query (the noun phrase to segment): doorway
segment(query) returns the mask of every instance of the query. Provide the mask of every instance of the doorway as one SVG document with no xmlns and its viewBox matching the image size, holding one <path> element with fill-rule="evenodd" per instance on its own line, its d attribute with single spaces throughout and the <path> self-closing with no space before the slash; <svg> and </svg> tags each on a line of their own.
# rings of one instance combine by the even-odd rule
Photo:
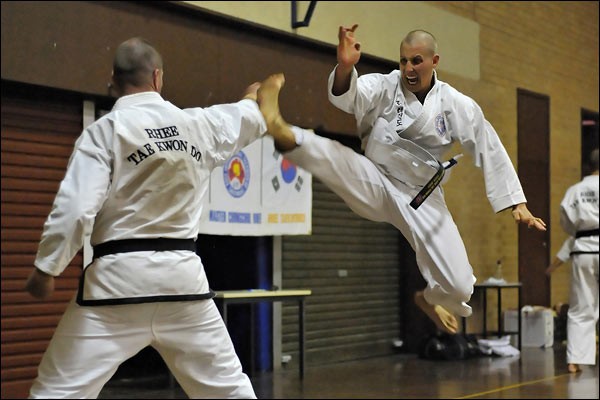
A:
<svg viewBox="0 0 600 400">
<path fill-rule="evenodd" d="M 581 176 L 582 178 L 590 173 L 587 169 L 590 154 L 593 149 L 599 148 L 599 113 L 590 110 L 582 109 L 581 112 Z"/>
<path fill-rule="evenodd" d="M 542 232 L 528 229 L 524 224 L 519 224 L 518 246 L 519 279 L 522 283 L 522 304 L 529 305 L 538 305 L 548 307 L 550 303 L 550 281 L 544 272 L 549 262 L 549 240 L 550 224 L 549 195 L 550 191 L 549 174 L 549 144 L 550 130 L 549 115 L 550 105 L 548 96 L 521 89 L 517 89 L 518 131 L 518 174 L 527 198 L 527 205 L 534 215 L 541 217 L 547 224 L 547 232 Z"/>
</svg>

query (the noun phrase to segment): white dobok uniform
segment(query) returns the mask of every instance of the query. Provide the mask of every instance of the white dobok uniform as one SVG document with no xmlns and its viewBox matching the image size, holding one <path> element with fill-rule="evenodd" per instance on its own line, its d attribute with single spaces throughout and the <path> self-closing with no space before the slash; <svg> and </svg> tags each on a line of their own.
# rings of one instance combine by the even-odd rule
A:
<svg viewBox="0 0 600 400">
<path fill-rule="evenodd" d="M 186 239 L 195 246 L 204 196 L 207 192 L 211 170 L 266 132 L 266 125 L 255 101 L 246 99 L 235 103 L 202 108 L 179 109 L 154 91 L 120 97 L 110 112 L 86 128 L 76 142 L 64 177 L 45 225 L 35 262 L 37 268 L 53 276 L 61 274 L 82 246 L 85 235 L 90 234 L 92 246 L 117 240 L 134 239 Z M 225 325 L 214 302 L 200 257 L 192 249 L 182 250 L 124 252 L 95 258 L 84 270 L 77 295 L 65 311 L 39 367 L 38 376 L 31 389 L 31 398 L 96 398 L 102 388 L 121 364 L 147 346 L 155 347 L 190 398 L 256 398 L 249 378 L 244 374 Z"/>
<path fill-rule="evenodd" d="M 568 237 L 563 243 L 561 247 L 557 253 L 556 256 L 561 262 L 565 263 L 570 260 L 571 254 L 572 249 L 575 241 L 574 237 Z"/>
<path fill-rule="evenodd" d="M 402 233 L 414 249 L 418 266 L 427 284 L 424 294 L 428 303 L 441 305 L 457 315 L 468 316 L 473 312 L 467 303 L 472 295 L 475 278 L 460 234 L 446 205 L 441 187 L 436 188 L 417 210 L 408 206 L 416 193 L 420 182 L 422 186 L 427 180 L 412 168 L 413 160 L 395 152 L 382 156 L 381 152 L 401 139 L 411 141 L 440 161 L 454 141 L 458 141 L 473 157 L 477 166 L 483 169 L 488 199 L 496 212 L 526 200 L 515 170 L 496 132 L 486 120 L 479 106 L 471 99 L 435 77 L 435 84 L 428 94 L 423 105 L 411 91 L 403 89 L 400 80 L 400 71 L 396 70 L 388 74 L 367 74 L 359 77 L 354 68 L 349 91 L 339 96 L 332 95 L 332 89 L 335 70 L 331 73 L 328 83 L 329 100 L 337 107 L 355 116 L 358 130 L 366 156 L 361 155 L 335 141 L 324 138 L 297 127 L 292 128 L 301 145 L 286 154 L 286 158 L 311 172 L 339 195 L 354 212 L 367 219 L 391 223 Z M 387 158 L 394 165 L 386 165 Z M 368 142 L 377 140 L 376 146 Z"/>
<path fill-rule="evenodd" d="M 599 224 L 599 175 L 590 175 L 568 189 L 560 205 L 560 222 L 564 230 L 571 236 L 571 250 L 570 254 L 572 262 L 570 296 L 567 323 L 567 363 L 591 365 L 596 364 L 596 327 L 599 317 L 599 238 L 598 234 Z"/>
</svg>

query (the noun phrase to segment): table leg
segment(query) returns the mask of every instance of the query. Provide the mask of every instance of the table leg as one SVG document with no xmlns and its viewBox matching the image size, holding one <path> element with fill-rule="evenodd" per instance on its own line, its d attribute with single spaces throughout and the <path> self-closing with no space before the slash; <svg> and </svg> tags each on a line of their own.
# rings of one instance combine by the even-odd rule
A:
<svg viewBox="0 0 600 400">
<path fill-rule="evenodd" d="M 227 326 L 227 303 L 225 299 L 224 298 L 221 302 L 217 302 L 217 304 L 220 309 L 223 321 L 224 321 L 225 326 Z"/>
<path fill-rule="evenodd" d="M 249 376 L 256 376 L 255 371 L 256 367 L 255 366 L 255 357 L 254 353 L 255 343 L 255 324 L 254 313 L 255 303 L 249 303 L 250 311 L 250 372 Z"/>
<path fill-rule="evenodd" d="M 487 336 L 487 288 L 484 287 L 483 290 L 483 337 L 486 338 Z"/>
<path fill-rule="evenodd" d="M 517 314 L 518 324 L 518 350 L 521 351 L 522 343 L 522 331 L 521 310 L 522 306 L 521 301 L 521 286 L 519 286 L 518 289 L 518 310 Z"/>
<path fill-rule="evenodd" d="M 500 338 L 502 332 L 501 327 L 501 312 L 502 300 L 501 289 L 502 288 L 498 287 L 497 292 L 497 298 L 498 302 L 497 307 L 497 337 Z"/>
<path fill-rule="evenodd" d="M 304 334 L 305 336 L 304 317 L 305 319 L 304 301 L 302 298 L 299 302 L 299 361 L 300 379 L 304 378 L 305 353 L 304 354 L 305 339 Z"/>
</svg>

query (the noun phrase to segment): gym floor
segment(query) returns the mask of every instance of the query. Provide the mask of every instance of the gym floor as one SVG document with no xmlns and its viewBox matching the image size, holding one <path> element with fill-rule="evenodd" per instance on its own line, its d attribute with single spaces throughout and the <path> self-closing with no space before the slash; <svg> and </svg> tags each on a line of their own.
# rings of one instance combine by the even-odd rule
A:
<svg viewBox="0 0 600 400">
<path fill-rule="evenodd" d="M 520 357 L 495 357 L 487 356 L 458 361 L 434 361 L 422 359 L 415 354 L 399 354 L 382 358 L 372 358 L 349 362 L 306 367 L 304 380 L 300 380 L 297 368 L 282 369 L 274 372 L 262 372 L 251 378 L 258 399 L 400 399 L 568 399 L 599 399 L 599 366 L 583 366 L 582 372 L 575 374 L 568 373 L 565 357 L 566 349 L 563 343 L 550 348 L 523 348 Z M 126 380 L 111 380 L 102 391 L 99 399 L 188 399 L 177 383 L 170 384 L 168 376 L 160 378 Z"/>
</svg>

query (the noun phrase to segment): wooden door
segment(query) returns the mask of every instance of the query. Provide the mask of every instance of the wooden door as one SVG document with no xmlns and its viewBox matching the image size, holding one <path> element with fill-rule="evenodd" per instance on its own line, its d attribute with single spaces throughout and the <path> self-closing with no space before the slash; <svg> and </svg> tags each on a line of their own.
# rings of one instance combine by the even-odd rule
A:
<svg viewBox="0 0 600 400">
<path fill-rule="evenodd" d="M 518 252 L 519 274 L 519 280 L 523 283 L 522 294 L 522 305 L 531 305 L 550 306 L 550 280 L 545 274 L 545 270 L 549 263 L 549 243 L 550 221 L 549 198 L 550 191 L 549 172 L 549 100 L 548 96 L 518 89 L 517 93 L 518 123 L 518 173 L 527 198 L 529 210 L 536 216 L 540 217 L 547 223 L 547 232 L 542 232 L 528 229 L 524 224 L 519 226 Z"/>
</svg>

